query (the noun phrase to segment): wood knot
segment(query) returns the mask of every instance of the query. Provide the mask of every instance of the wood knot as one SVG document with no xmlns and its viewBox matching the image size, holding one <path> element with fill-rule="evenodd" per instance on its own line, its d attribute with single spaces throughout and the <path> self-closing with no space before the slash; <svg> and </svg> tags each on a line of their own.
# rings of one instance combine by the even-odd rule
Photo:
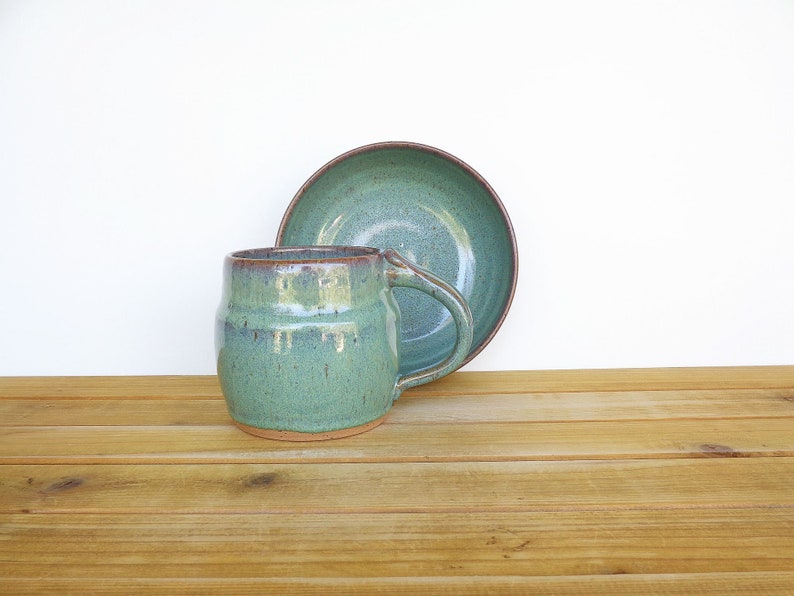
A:
<svg viewBox="0 0 794 596">
<path fill-rule="evenodd" d="M 84 482 L 84 480 L 80 478 L 66 478 L 53 483 L 41 491 L 44 493 L 54 493 L 73 489 L 81 486 Z"/>
<path fill-rule="evenodd" d="M 276 473 L 262 473 L 247 476 L 243 478 L 243 485 L 248 488 L 258 488 L 268 486 L 274 482 L 276 478 Z"/>
<path fill-rule="evenodd" d="M 704 443 L 699 446 L 701 452 L 710 457 L 740 457 L 742 454 L 730 447 L 725 445 L 713 443 Z"/>
</svg>

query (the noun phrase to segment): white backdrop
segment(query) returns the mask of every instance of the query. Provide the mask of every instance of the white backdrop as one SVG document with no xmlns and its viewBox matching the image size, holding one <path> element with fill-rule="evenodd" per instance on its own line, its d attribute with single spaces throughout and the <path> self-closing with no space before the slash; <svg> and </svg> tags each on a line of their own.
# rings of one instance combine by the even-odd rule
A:
<svg viewBox="0 0 794 596">
<path fill-rule="evenodd" d="M 376 141 L 403 140 L 434 145 L 466 161 L 492 184 L 512 217 L 520 252 L 519 282 L 512 309 L 497 336 L 467 370 L 766 364 L 794 364 L 794 1 L 579 1 L 299 0 L 264 2 L 216 1 L 4 1 L 0 7 L 0 374 L 213 374 L 212 324 L 219 297 L 222 256 L 233 249 L 272 245 L 282 213 L 299 187 L 319 166 L 344 151 Z"/>
</svg>

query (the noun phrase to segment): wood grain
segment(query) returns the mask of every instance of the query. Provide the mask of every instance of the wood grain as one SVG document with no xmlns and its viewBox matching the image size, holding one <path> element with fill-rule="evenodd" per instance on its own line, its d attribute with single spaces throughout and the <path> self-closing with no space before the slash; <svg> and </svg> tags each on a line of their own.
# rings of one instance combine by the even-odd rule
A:
<svg viewBox="0 0 794 596">
<path fill-rule="evenodd" d="M 428 384 L 413 388 L 405 392 L 404 397 L 448 395 L 472 395 L 498 393 L 552 392 L 643 391 L 703 389 L 769 389 L 794 387 L 794 365 L 784 366 L 708 367 L 664 368 L 548 370 L 524 371 L 460 371 Z M 106 398 L 124 399 L 148 397 L 171 399 L 222 397 L 216 376 L 151 376 L 97 377 L 61 376 L 57 377 L 0 377 L 0 396 L 19 398 L 68 397 L 85 399 Z"/>
<path fill-rule="evenodd" d="M 794 507 L 794 458 L 721 458 L 538 462 L 488 462 L 333 464 L 254 464 L 112 465 L 4 466 L 0 495 L 0 513 L 32 512 L 43 513 L 105 512 L 154 513 L 166 510 L 177 513 L 410 512 L 536 511 L 665 508 Z"/>
<path fill-rule="evenodd" d="M 232 426 L 215 377 L 0 377 L 0 593 L 119 593 L 485 594 L 794 594 L 794 366 L 725 368 L 558 371 L 459 372 L 404 394 L 381 427 L 356 437 L 316 443 L 287 443 L 253 438 Z"/>
<path fill-rule="evenodd" d="M 286 515 L 218 514 L 124 516 L 120 515 L 0 515 L 0 520 L 10 541 L 0 542 L 0 559 L 9 562 L 8 577 L 29 577 L 42 563 L 62 568 L 63 577 L 214 578 L 388 577 L 555 576 L 590 576 L 634 574 L 741 572 L 751 566 L 756 571 L 790 571 L 794 552 L 794 520 L 789 509 L 748 508 L 738 509 L 566 512 L 439 514 L 421 513 L 335 516 L 319 514 Z"/>
<path fill-rule="evenodd" d="M 791 434 L 794 428 L 794 418 L 752 418 L 745 419 L 626 421 L 616 422 L 490 422 L 479 424 L 386 424 L 363 435 L 331 441 L 300 443 L 265 441 L 244 433 L 230 424 L 215 426 L 23 427 L 7 428 L 0 436 L 0 463 L 192 463 L 425 462 L 561 460 L 578 459 L 664 459 L 706 457 L 773 457 L 794 456 Z M 422 442 L 414 441 L 421 434 Z"/>
<path fill-rule="evenodd" d="M 726 573 L 719 572 L 696 574 L 635 574 L 548 576 L 487 576 L 391 577 L 363 578 L 350 576 L 342 578 L 196 578 L 192 577 L 156 578 L 34 578 L 0 578 L 0 587 L 10 594 L 135 594 L 144 593 L 167 594 L 339 594 L 350 595 L 403 594 L 464 596 L 486 594 L 555 596 L 582 595 L 648 594 L 678 596 L 728 596 L 737 595 L 790 596 L 794 590 L 794 572 L 748 572 Z"/>
<path fill-rule="evenodd" d="M 473 395 L 439 395 L 432 399 L 398 399 L 386 423 L 477 423 L 496 421 L 616 421 L 620 420 L 737 418 L 794 416 L 794 389 L 790 388 L 771 389 L 648 391 L 602 392 L 485 394 Z M 230 420 L 223 399 L 191 399 L 131 398 L 127 399 L 33 398 L 0 398 L 0 426 L 91 426 L 95 425 L 118 426 L 167 426 L 226 425 Z"/>
<path fill-rule="evenodd" d="M 794 366 L 780 366 L 712 367 L 609 369 L 465 372 L 459 372 L 432 383 L 414 388 L 407 396 L 466 395 L 492 393 L 495 385 L 503 393 L 548 392 L 650 391 L 665 390 L 714 389 L 742 389 L 791 388 L 794 384 Z"/>
</svg>

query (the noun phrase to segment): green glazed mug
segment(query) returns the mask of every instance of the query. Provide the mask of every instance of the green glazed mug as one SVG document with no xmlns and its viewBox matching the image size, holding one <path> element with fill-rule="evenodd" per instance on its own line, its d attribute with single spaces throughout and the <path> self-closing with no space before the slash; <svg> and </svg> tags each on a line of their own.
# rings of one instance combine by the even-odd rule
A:
<svg viewBox="0 0 794 596">
<path fill-rule="evenodd" d="M 231 418 L 242 430 L 261 437 L 289 440 L 316 440 L 343 437 L 369 430 L 382 422 L 395 401 L 405 389 L 434 380 L 454 371 L 466 358 L 472 342 L 473 327 L 470 309 L 457 291 L 442 280 L 405 259 L 392 249 L 340 246 L 257 248 L 231 253 L 224 259 L 222 300 L 216 316 L 215 336 L 218 376 Z M 450 354 L 432 366 L 400 375 L 400 313 L 391 288 L 399 286 L 417 289 L 439 300 L 449 312 L 457 330 L 456 344 Z"/>
</svg>

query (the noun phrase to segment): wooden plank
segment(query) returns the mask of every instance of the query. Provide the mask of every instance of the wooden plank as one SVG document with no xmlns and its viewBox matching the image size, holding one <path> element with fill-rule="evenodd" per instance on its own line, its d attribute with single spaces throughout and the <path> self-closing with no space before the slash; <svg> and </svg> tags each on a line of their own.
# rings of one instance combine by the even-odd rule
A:
<svg viewBox="0 0 794 596">
<path fill-rule="evenodd" d="M 662 459 L 704 457 L 794 457 L 794 418 L 751 419 L 625 421 L 611 422 L 522 422 L 463 424 L 386 424 L 361 435 L 330 441 L 298 443 L 262 439 L 245 433 L 230 424 L 219 426 L 106 427 L 9 427 L 0 436 L 0 464 L 91 463 L 171 463 L 408 462 L 556 460 L 577 459 Z"/>
<path fill-rule="evenodd" d="M 682 508 L 794 507 L 794 457 L 612 461 L 416 463 L 394 464 L 331 464 L 77 465 L 8 465 L 0 467 L 0 513 L 38 512 L 61 513 L 275 513 L 366 513 L 395 512 L 563 511 Z"/>
<path fill-rule="evenodd" d="M 549 577 L 516 576 L 498 577 L 455 577 L 311 578 L 232 578 L 228 579 L 160 578 L 80 579 L 57 578 L 0 578 L 0 589 L 9 594 L 136 594 L 141 593 L 174 594 L 237 594 L 242 595 L 281 594 L 394 594 L 441 595 L 462 596 L 486 594 L 556 596 L 576 595 L 611 596 L 618 594 L 664 594 L 670 596 L 743 596 L 757 594 L 768 596 L 790 596 L 794 591 L 794 572 L 741 572 L 735 573 L 610 575 L 606 576 L 586 576 L 582 575 Z"/>
<path fill-rule="evenodd" d="M 438 380 L 432 383 L 414 388 L 405 396 L 440 395 L 464 395 L 492 393 L 497 386 L 500 393 L 556 392 L 639 391 L 703 389 L 735 389 L 794 388 L 794 365 L 783 366 L 703 367 L 616 369 L 595 369 L 516 371 L 461 371 Z"/>
<path fill-rule="evenodd" d="M 63 398 L 29 399 L 0 399 L 0 426 L 114 426 L 135 426 L 144 425 L 167 426 L 198 425 L 223 425 L 231 422 L 223 399 L 172 399 L 150 398 L 123 399 L 83 399 Z"/>
<path fill-rule="evenodd" d="M 685 418 L 696 419 L 794 416 L 794 388 L 781 389 L 697 390 L 681 391 L 575 393 L 499 394 L 444 396 L 398 400 L 386 423 L 468 423 L 522 421 L 573 421 L 648 420 L 667 418 Z M 8 399 L 0 399 L 0 426 L 78 426 L 101 425 L 131 426 L 144 425 L 226 425 L 230 420 L 223 399 L 165 399 L 149 398 L 127 399 Z"/>
<path fill-rule="evenodd" d="M 442 396 L 398 401 L 388 419 L 389 423 L 403 422 L 415 424 L 425 422 L 436 423 L 445 422 L 455 424 L 468 423 L 522 421 L 554 422 L 561 421 L 615 421 L 634 420 L 740 418 L 757 417 L 794 417 L 794 388 L 785 389 L 687 390 L 643 392 L 639 391 L 584 393 L 527 393 Z"/>
<path fill-rule="evenodd" d="M 118 399 L 139 398 L 174 399 L 222 399 L 222 395 L 217 377 L 213 375 L 197 376 L 164 376 L 49 376 L 27 377 L 0 377 L 0 397 L 19 399 L 48 399 L 59 398 L 82 399 Z"/>
<path fill-rule="evenodd" d="M 3 538 L 0 542 L 0 577 L 34 577 L 45 567 L 49 576 L 79 578 L 180 578 L 286 578 L 339 577 L 604 576 L 634 574 L 794 571 L 794 521 L 791 509 L 742 509 L 613 511 L 441 514 L 249 515 L 1 515 Z"/>
<path fill-rule="evenodd" d="M 691 389 L 769 389 L 794 387 L 794 365 L 773 366 L 613 369 L 591 369 L 536 371 L 459 371 L 432 383 L 411 389 L 404 394 L 406 398 L 431 395 L 491 394 L 497 386 L 501 393 L 682 390 Z M 154 397 L 165 399 L 221 398 L 217 376 L 201 376 L 125 376 L 81 377 L 77 376 L 45 377 L 0 377 L 0 396 L 11 398 L 46 398 L 101 399 Z"/>
</svg>

